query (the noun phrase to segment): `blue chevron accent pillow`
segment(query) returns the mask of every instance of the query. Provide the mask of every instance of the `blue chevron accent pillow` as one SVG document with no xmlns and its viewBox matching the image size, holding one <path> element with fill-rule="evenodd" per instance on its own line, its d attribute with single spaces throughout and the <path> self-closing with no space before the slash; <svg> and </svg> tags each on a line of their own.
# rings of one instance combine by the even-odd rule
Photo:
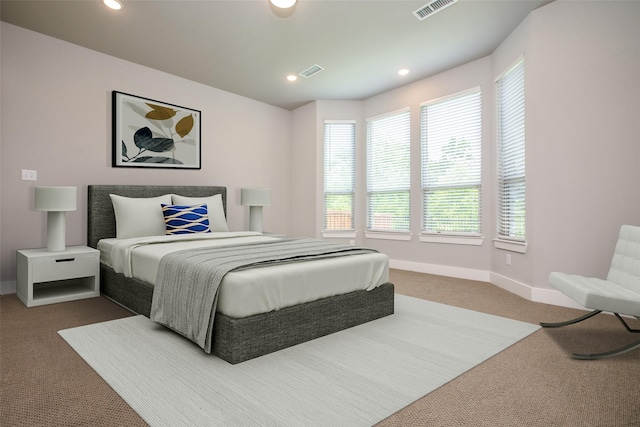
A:
<svg viewBox="0 0 640 427">
<path fill-rule="evenodd" d="M 203 233 L 209 233 L 210 231 L 208 212 L 206 204 L 202 204 L 190 206 L 176 205 L 169 205 L 161 204 L 167 235 L 180 234 Z"/>
</svg>

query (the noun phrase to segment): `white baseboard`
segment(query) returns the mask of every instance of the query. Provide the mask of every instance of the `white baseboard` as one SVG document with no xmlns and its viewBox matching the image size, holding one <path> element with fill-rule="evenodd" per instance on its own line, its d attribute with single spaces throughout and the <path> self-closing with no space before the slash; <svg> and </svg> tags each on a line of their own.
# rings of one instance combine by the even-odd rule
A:
<svg viewBox="0 0 640 427">
<path fill-rule="evenodd" d="M 580 305 L 567 296 L 557 290 L 551 289 L 537 288 L 495 273 L 491 273 L 491 278 L 490 283 L 524 298 L 531 301 L 577 309 L 588 310 Z"/>
<path fill-rule="evenodd" d="M 587 309 L 559 291 L 551 289 L 536 288 L 532 288 L 532 301 L 538 302 L 565 307 L 591 311 L 591 309 Z"/>
<path fill-rule="evenodd" d="M 532 291 L 532 287 L 523 283 L 517 281 L 495 273 L 490 273 L 490 278 L 489 282 L 494 285 L 500 288 L 515 294 L 530 301 L 534 300 L 532 298 L 533 293 Z"/>
<path fill-rule="evenodd" d="M 398 260 L 390 260 L 389 264 L 391 268 L 422 273 L 431 274 L 464 279 L 488 282 L 489 280 L 489 272 L 482 270 L 478 270 L 458 267 L 430 264 Z"/>
<path fill-rule="evenodd" d="M 16 281 L 14 280 L 12 281 L 8 281 L 0 282 L 0 295 L 2 295 L 16 293 Z"/>
<path fill-rule="evenodd" d="M 543 303 L 571 308 L 586 310 L 586 309 L 559 291 L 552 289 L 546 289 L 534 287 L 515 280 L 489 271 L 422 263 L 398 260 L 390 260 L 390 268 L 429 274 L 487 282 L 530 301 Z"/>
</svg>

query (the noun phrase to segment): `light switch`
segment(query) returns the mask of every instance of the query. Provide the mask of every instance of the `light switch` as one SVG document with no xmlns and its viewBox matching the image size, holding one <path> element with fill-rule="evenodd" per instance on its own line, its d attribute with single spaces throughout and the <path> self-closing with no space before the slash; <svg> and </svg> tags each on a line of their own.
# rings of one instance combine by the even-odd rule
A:
<svg viewBox="0 0 640 427">
<path fill-rule="evenodd" d="M 21 179 L 25 181 L 37 181 L 37 171 L 33 170 L 25 170 L 23 169 L 21 173 Z"/>
</svg>

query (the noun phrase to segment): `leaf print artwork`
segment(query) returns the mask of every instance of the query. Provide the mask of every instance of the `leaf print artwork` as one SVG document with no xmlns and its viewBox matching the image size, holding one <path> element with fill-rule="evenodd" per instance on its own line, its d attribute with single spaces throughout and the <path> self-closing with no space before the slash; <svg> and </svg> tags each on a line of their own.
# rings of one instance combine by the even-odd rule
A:
<svg viewBox="0 0 640 427">
<path fill-rule="evenodd" d="M 135 133 L 133 138 L 135 144 L 139 149 L 138 153 L 130 159 L 127 155 L 127 148 L 123 140 L 123 155 L 126 159 L 125 162 L 130 162 L 163 163 L 182 164 L 182 162 L 178 160 L 166 157 L 141 157 L 139 156 L 147 151 L 162 153 L 163 152 L 172 151 L 175 145 L 174 140 L 167 138 L 154 138 L 151 131 L 148 127 L 145 127 L 140 129 Z"/>
<path fill-rule="evenodd" d="M 114 166 L 159 167 L 192 168 L 200 169 L 200 111 L 145 99 L 114 91 L 113 95 L 114 109 Z"/>
<path fill-rule="evenodd" d="M 138 130 L 134 135 L 134 139 L 135 145 L 141 149 L 148 150 L 155 152 L 160 152 L 171 151 L 174 147 L 174 143 L 173 139 L 167 138 L 154 138 L 151 131 L 147 126 Z"/>
<path fill-rule="evenodd" d="M 176 132 L 183 138 L 190 133 L 191 129 L 192 129 L 194 124 L 194 120 L 192 115 L 183 118 L 176 124 L 175 129 L 176 127 Z"/>
<path fill-rule="evenodd" d="M 133 162 L 138 163 L 151 163 L 172 164 L 180 164 L 182 163 L 178 160 L 173 159 L 165 157 L 152 157 L 146 156 L 144 157 L 139 157 L 133 160 Z"/>
<path fill-rule="evenodd" d="M 153 109 L 153 110 L 147 113 L 145 117 L 149 119 L 158 120 L 163 120 L 171 118 L 176 115 L 176 111 L 172 109 L 152 104 L 147 103 L 147 105 Z"/>
</svg>

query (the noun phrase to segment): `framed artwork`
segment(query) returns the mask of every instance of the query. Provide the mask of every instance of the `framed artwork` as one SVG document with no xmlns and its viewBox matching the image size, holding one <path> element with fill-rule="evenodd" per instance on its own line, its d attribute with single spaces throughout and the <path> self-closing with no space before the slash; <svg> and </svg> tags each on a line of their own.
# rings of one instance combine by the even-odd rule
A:
<svg viewBox="0 0 640 427">
<path fill-rule="evenodd" d="M 113 167 L 165 168 L 184 169 L 201 169 L 201 112 L 196 110 L 115 91 L 113 91 Z"/>
</svg>

